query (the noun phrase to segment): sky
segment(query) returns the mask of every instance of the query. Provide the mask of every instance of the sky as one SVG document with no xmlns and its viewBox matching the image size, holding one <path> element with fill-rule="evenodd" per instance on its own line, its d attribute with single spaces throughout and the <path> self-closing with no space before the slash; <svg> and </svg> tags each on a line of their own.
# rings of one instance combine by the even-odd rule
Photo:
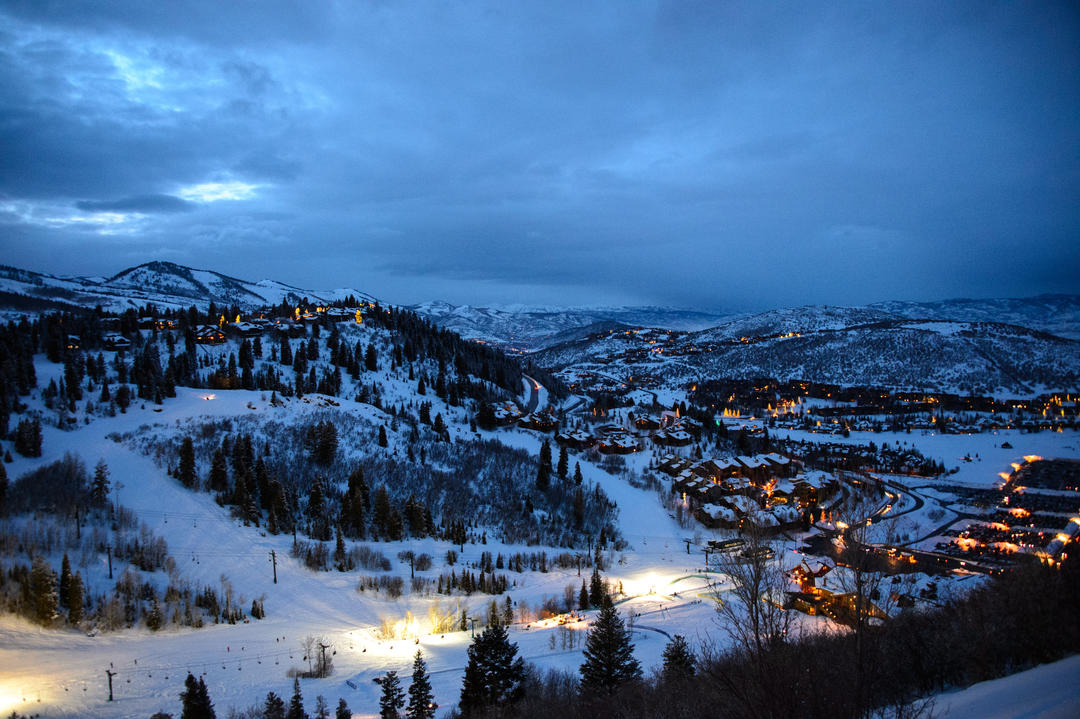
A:
<svg viewBox="0 0 1080 719">
<path fill-rule="evenodd" d="M 252 280 L 272 278 L 310 289 L 353 287 L 399 304 L 443 299 L 457 304 L 666 305 L 733 312 L 806 304 L 857 305 L 881 300 L 1010 297 L 1080 290 L 1080 5 L 1074 2 L 533 2 L 145 2 L 0 0 L 0 263 L 49 273 L 107 276 L 150 260 L 167 260 Z"/>
</svg>

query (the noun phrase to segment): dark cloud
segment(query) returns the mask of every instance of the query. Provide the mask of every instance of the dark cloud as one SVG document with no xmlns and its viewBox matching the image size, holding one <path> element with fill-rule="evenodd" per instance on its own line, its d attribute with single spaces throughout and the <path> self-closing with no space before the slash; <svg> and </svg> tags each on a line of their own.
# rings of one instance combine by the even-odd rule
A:
<svg viewBox="0 0 1080 719">
<path fill-rule="evenodd" d="M 1080 235 L 1080 12 L 1069 3 L 876 3 L 658 3 L 396 3 L 344 4 L 254 3 L 8 2 L 0 10 L 0 210 L 6 261 L 65 272 L 109 274 L 120 256 L 147 259 L 163 255 L 245 277 L 271 276 L 302 285 L 356 285 L 399 302 L 443 297 L 471 302 L 639 301 L 738 309 L 809 302 L 856 303 L 884 299 L 1011 295 L 1077 290 L 1075 238 Z M 131 213 L 135 218 L 117 227 L 103 212 Z M 69 223 L 62 208 L 92 214 Z"/>
<path fill-rule="evenodd" d="M 133 196 L 114 200 L 97 201 L 87 200 L 77 202 L 76 207 L 81 210 L 92 212 L 104 212 L 165 213 L 188 212 L 194 209 L 194 204 L 175 196 L 159 194 Z"/>
</svg>

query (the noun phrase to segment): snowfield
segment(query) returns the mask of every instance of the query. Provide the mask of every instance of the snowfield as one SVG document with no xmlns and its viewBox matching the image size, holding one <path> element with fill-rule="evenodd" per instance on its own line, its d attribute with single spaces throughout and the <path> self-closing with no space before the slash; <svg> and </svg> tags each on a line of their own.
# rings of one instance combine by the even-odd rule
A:
<svg viewBox="0 0 1080 719">
<path fill-rule="evenodd" d="M 113 418 L 99 416 L 69 432 L 43 426 L 45 456 L 34 460 L 16 456 L 7 473 L 13 479 L 71 452 L 91 467 L 102 459 L 111 471 L 114 498 L 167 543 L 183 577 L 199 586 L 231 582 L 244 603 L 263 597 L 267 618 L 194 629 L 135 629 L 89 635 L 69 630 L 46 630 L 9 615 L 0 620 L 0 712 L 38 713 L 44 716 L 147 717 L 160 710 L 177 714 L 184 677 L 189 671 L 204 678 L 219 714 L 261 702 L 270 690 L 288 697 L 292 682 L 286 672 L 307 667 L 302 641 L 310 635 L 332 644 L 334 672 L 329 678 L 301 681 L 308 711 L 322 694 L 333 707 L 341 696 L 359 716 L 375 714 L 380 688 L 371 680 L 391 669 L 408 676 L 416 649 L 424 650 L 437 700 L 445 709 L 457 705 L 470 632 L 431 633 L 428 616 L 435 612 L 484 616 L 492 596 L 403 596 L 396 600 L 356 589 L 361 570 L 347 573 L 310 571 L 290 555 L 291 536 L 271 534 L 230 517 L 208 494 L 186 490 L 154 460 L 113 439 L 118 435 L 174 434 L 194 420 L 258 415 L 296 422 L 321 406 L 379 421 L 384 415 L 372 406 L 337 398 L 334 406 L 314 394 L 272 406 L 266 393 L 239 390 L 214 392 L 177 387 L 177 397 L 159 406 L 139 403 Z M 661 504 L 655 491 L 632 487 L 626 476 L 645 471 L 655 454 L 650 450 L 622 458 L 625 472 L 614 475 L 574 454 L 570 466 L 580 461 L 586 485 L 595 481 L 618 505 L 620 529 L 630 546 L 623 553 L 607 552 L 605 576 L 631 597 L 619 604 L 624 617 L 634 614 L 636 654 L 646 671 L 660 665 L 663 646 L 671 635 L 684 634 L 693 645 L 727 643 L 713 607 L 714 590 L 724 591 L 722 576 L 703 572 L 701 552 L 695 547 L 689 554 L 684 540 L 732 536 L 694 526 L 685 529 Z M 997 435 L 953 436 L 911 434 L 829 437 L 827 441 L 913 443 L 925 454 L 962 469 L 942 481 L 990 487 L 1009 463 L 1026 454 L 1080 457 L 1080 443 L 1075 433 L 1026 435 L 1007 431 Z M 542 668 L 577 669 L 591 611 L 579 622 L 534 621 L 514 624 L 509 634 L 526 660 Z M 538 609 L 546 597 L 562 597 L 568 585 L 577 591 L 589 571 L 506 572 L 514 583 L 509 592 L 517 606 Z M 432 554 L 436 564 L 426 577 L 446 570 L 442 557 L 455 545 L 430 539 L 367 543 L 393 561 L 393 574 L 409 582 L 409 568 L 396 555 L 406 549 Z M 1037 692 L 1052 705 L 1044 716 L 1065 716 L 1080 700 L 1076 682 L 1062 683 L 1057 694 Z M 484 434 L 536 454 L 543 436 L 521 428 Z M 538 551 L 538 547 L 505 545 L 490 537 L 487 544 L 465 544 L 460 562 L 478 562 L 481 552 Z M 113 586 L 103 557 L 81 570 L 92 594 Z M 960 717 L 984 700 L 981 689 L 940 698 Z M 406 639 L 380 641 L 377 632 L 383 621 L 399 622 L 411 631 Z M 453 437 L 469 435 L 461 419 L 445 408 Z M 804 631 L 827 628 L 827 619 L 797 616 Z M 39 386 L 58 376 L 60 365 L 40 364 Z M 802 560 L 789 543 L 778 559 L 788 568 Z M 998 691 L 1018 693 L 1026 679 L 1008 678 Z M 109 703 L 106 670 L 113 671 L 114 702 Z M 1077 671 L 1075 659 L 1052 672 Z M 272 551 L 277 557 L 277 584 L 273 582 Z M 999 447 L 1006 439 L 1014 449 Z"/>
</svg>

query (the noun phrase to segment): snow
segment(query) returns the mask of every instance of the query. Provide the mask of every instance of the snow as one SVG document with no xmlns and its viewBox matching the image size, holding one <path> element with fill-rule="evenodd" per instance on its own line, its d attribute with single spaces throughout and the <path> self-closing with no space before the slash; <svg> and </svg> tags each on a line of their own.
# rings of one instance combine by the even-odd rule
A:
<svg viewBox="0 0 1080 719">
<path fill-rule="evenodd" d="M 1073 719 L 1080 715 L 1080 654 L 1068 658 L 1001 678 L 976 684 L 962 690 L 935 696 L 933 708 L 934 715 L 946 719 L 960 719 L 964 717 L 978 717 L 984 719 Z"/>
</svg>

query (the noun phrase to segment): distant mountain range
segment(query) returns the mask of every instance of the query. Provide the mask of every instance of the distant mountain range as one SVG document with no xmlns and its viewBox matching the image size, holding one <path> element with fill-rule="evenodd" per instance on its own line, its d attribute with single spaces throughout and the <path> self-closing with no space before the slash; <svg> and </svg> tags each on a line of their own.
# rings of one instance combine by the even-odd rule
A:
<svg viewBox="0 0 1080 719">
<path fill-rule="evenodd" d="M 584 308 L 534 307 L 487 308 L 436 301 L 412 306 L 411 309 L 466 338 L 482 340 L 521 350 L 534 350 L 582 337 L 594 332 L 616 326 L 636 327 L 643 326 L 685 330 L 701 329 L 712 326 L 723 320 L 723 315 L 684 309 L 660 307 L 606 307 Z"/>
<path fill-rule="evenodd" d="M 655 385 L 674 387 L 709 377 L 800 379 L 833 384 L 1015 397 L 1080 388 L 1080 341 L 1006 323 L 910 319 L 872 308 L 803 307 L 739 317 L 703 331 L 682 333 L 607 331 L 549 347 L 532 355 L 533 361 L 547 369 L 599 373 L 608 377 L 648 379 Z"/>
<path fill-rule="evenodd" d="M 311 291 L 272 280 L 253 282 L 228 276 L 214 271 L 195 269 L 169 262 L 154 261 L 124 270 L 109 278 L 74 276 L 60 276 L 0 266 L 0 306 L 19 311 L 51 308 L 64 305 L 91 307 L 101 306 L 109 311 L 122 311 L 151 304 L 164 308 L 187 308 L 195 304 L 204 309 L 212 302 L 222 306 L 236 306 L 246 310 L 264 306 L 280 304 L 283 300 L 292 304 L 304 297 L 313 302 L 326 302 L 350 296 L 370 299 L 369 295 L 354 289 Z"/>
<path fill-rule="evenodd" d="M 1077 390 L 1080 377 L 1080 295 L 1045 295 L 1031 298 L 921 302 L 884 302 L 862 307 L 810 306 L 739 315 L 730 315 L 664 307 L 608 307 L 574 308 L 512 306 L 487 308 L 431 301 L 410 308 L 466 338 L 486 341 L 513 350 L 534 353 L 533 360 L 548 368 L 592 368 L 623 376 L 652 376 L 667 384 L 713 376 L 797 378 L 841 384 L 1021 395 L 1049 389 Z M 209 303 L 246 309 L 299 301 L 327 302 L 348 297 L 375 299 L 357 289 L 310 290 L 273 280 L 253 282 L 167 262 L 148 262 L 108 278 L 59 276 L 0 266 L 0 308 L 6 315 L 75 305 L 120 311 L 150 303 L 164 308 L 206 307 Z M 661 328 L 671 332 L 647 333 L 631 331 L 637 328 Z"/>
</svg>

